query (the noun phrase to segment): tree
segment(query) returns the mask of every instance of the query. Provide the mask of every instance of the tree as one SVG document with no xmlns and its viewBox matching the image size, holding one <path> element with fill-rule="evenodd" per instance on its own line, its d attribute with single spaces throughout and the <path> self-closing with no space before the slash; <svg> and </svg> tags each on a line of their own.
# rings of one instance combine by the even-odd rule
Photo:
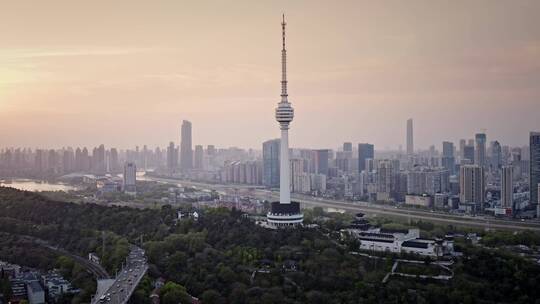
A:
<svg viewBox="0 0 540 304">
<path fill-rule="evenodd" d="M 191 298 L 187 292 L 185 287 L 179 284 L 172 282 L 168 282 L 161 288 L 160 295 L 162 304 L 166 304 L 191 303 Z"/>
<path fill-rule="evenodd" d="M 201 299 L 204 304 L 220 304 L 224 302 L 224 300 L 219 292 L 213 289 L 209 289 L 202 293 L 201 298 Z"/>
</svg>

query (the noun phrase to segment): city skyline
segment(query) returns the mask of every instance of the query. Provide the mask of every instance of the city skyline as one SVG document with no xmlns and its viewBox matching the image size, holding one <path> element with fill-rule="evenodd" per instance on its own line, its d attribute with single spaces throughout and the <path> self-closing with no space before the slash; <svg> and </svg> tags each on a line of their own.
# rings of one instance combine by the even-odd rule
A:
<svg viewBox="0 0 540 304">
<path fill-rule="evenodd" d="M 5 29 L 0 44 L 0 197 L 0 303 L 89 303 L 93 304 L 162 303 L 464 303 L 473 302 L 530 303 L 540 295 L 540 197 L 540 0 L 485 0 L 444 2 L 427 0 L 260 1 L 192 2 L 181 0 L 84 2 L 68 0 L 33 1 L 23 0 L 2 5 L 0 26 Z"/>
<path fill-rule="evenodd" d="M 207 4 L 184 4 L 166 1 L 155 4 L 131 4 L 130 14 L 123 14 L 124 5 L 76 4 L 60 0 L 45 4 L 34 4 L 31 11 L 24 2 L 7 4 L 0 17 L 8 31 L 1 42 L 0 63 L 0 128 L 7 130 L 1 146 L 53 147 L 106 145 L 126 148 L 136 143 L 162 146 L 178 137 L 178 127 L 184 118 L 194 124 L 193 144 L 210 144 L 254 148 L 267 139 L 278 137 L 271 112 L 276 96 L 279 57 L 270 51 L 280 37 L 270 28 L 277 16 L 286 11 L 295 25 L 289 34 L 294 41 L 289 47 L 295 108 L 302 114 L 295 119 L 295 131 L 291 138 L 294 147 L 334 147 L 343 142 L 370 142 L 381 149 L 405 147 L 403 121 L 414 118 L 415 146 L 424 149 L 443 140 L 456 142 L 461 138 L 471 139 L 477 133 L 487 133 L 488 140 L 497 139 L 504 145 L 521 146 L 527 144 L 529 131 L 539 131 L 540 94 L 535 84 L 539 82 L 540 29 L 535 13 L 540 7 L 536 1 L 503 2 L 455 2 L 451 5 L 424 2 L 392 3 L 343 2 L 330 12 L 323 2 L 315 2 L 306 10 L 303 4 L 273 3 L 267 6 L 239 2 L 217 9 Z M 104 21 L 87 28 L 88 19 Z M 145 20 L 145 28 L 139 25 L 139 20 Z M 100 16 L 105 9 L 110 15 Z M 42 39 L 45 30 L 48 38 Z"/>
</svg>

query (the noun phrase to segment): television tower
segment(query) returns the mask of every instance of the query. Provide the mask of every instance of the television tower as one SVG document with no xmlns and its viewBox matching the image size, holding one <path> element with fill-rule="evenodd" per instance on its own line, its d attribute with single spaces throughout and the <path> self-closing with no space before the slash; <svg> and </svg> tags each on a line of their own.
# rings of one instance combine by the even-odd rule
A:
<svg viewBox="0 0 540 304">
<path fill-rule="evenodd" d="M 280 126 L 281 132 L 280 165 L 280 204 L 290 204 L 290 184 L 289 155 L 288 132 L 290 122 L 293 120 L 294 114 L 294 110 L 288 100 L 287 88 L 286 67 L 285 29 L 286 24 L 284 15 L 283 14 L 282 27 L 282 49 L 281 53 L 282 67 L 281 94 L 281 99 L 276 110 L 276 119 Z"/>
<path fill-rule="evenodd" d="M 302 224 L 303 220 L 303 215 L 300 210 L 300 204 L 297 202 L 292 202 L 290 195 L 290 178 L 288 133 L 289 125 L 293 119 L 294 115 L 294 110 L 288 100 L 287 88 L 286 67 L 285 27 L 286 25 L 284 14 L 282 21 L 282 45 L 281 58 L 282 62 L 281 99 L 275 111 L 276 119 L 280 126 L 281 132 L 280 155 L 280 201 L 271 203 L 271 209 L 267 215 L 267 223 L 273 228 L 280 228 L 295 227 Z"/>
</svg>

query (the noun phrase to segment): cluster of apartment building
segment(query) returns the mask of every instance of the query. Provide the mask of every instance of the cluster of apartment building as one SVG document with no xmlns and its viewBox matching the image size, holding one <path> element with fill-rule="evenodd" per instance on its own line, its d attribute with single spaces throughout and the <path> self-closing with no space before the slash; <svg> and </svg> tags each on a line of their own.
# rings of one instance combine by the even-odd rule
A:
<svg viewBox="0 0 540 304">
<path fill-rule="evenodd" d="M 20 303 L 24 301 L 31 304 L 42 304 L 57 301 L 62 295 L 78 293 L 80 290 L 72 287 L 71 283 L 62 277 L 57 271 L 53 270 L 45 273 L 32 269 L 27 269 L 18 265 L 0 261 L 0 274 L 9 280 L 11 287 L 11 297 L 8 299 L 3 299 L 6 303 Z M 5 295 L 0 295 L 0 302 L 3 296 Z"/>
</svg>

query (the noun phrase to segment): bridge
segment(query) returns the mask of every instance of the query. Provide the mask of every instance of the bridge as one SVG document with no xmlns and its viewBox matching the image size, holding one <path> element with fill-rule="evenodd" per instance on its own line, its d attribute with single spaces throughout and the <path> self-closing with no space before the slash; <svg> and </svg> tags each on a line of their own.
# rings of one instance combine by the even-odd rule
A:
<svg viewBox="0 0 540 304">
<path fill-rule="evenodd" d="M 125 304 L 129 299 L 148 269 L 148 266 L 145 255 L 144 250 L 136 246 L 132 245 L 131 250 L 122 269 L 114 279 L 110 279 L 98 280 L 98 287 L 95 296 L 91 299 L 91 304 Z"/>
</svg>

